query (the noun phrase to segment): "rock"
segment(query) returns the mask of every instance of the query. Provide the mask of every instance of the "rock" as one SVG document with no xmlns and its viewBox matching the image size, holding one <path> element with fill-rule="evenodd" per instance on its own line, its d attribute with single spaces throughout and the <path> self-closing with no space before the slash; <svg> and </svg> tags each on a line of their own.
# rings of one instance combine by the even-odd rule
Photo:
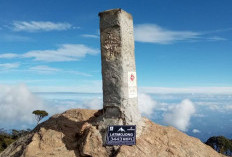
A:
<svg viewBox="0 0 232 157">
<path fill-rule="evenodd" d="M 223 155 L 218 153 L 208 146 L 203 143 L 198 139 L 185 134 L 172 127 L 167 127 L 156 124 L 145 118 L 143 119 L 145 125 L 143 126 L 141 135 L 137 138 L 136 145 L 132 146 L 115 146 L 113 147 L 109 146 L 103 147 L 102 133 L 99 131 L 99 127 L 97 121 L 101 118 L 102 111 L 78 109 L 72 109 L 61 114 L 53 115 L 50 119 L 39 125 L 29 134 L 23 137 L 22 137 L 12 144 L 0 154 L 0 157 L 172 157 L 222 157 Z"/>
<path fill-rule="evenodd" d="M 78 141 L 79 143 L 79 151 L 82 156 L 98 156 L 107 157 L 108 155 L 106 149 L 103 147 L 99 147 L 103 145 L 101 135 L 97 129 L 95 127 L 88 123 L 85 123 L 82 128 L 80 133 L 79 134 L 80 140 Z"/>
</svg>

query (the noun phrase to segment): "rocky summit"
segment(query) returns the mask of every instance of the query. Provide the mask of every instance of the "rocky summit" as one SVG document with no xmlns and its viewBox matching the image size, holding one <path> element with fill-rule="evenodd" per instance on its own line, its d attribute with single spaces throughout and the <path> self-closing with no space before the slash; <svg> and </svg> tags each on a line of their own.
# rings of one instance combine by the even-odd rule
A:
<svg viewBox="0 0 232 157">
<path fill-rule="evenodd" d="M 71 109 L 61 114 L 54 115 L 51 118 L 37 126 L 31 133 L 19 139 L 8 147 L 5 151 L 0 154 L 0 157 L 222 157 L 223 155 L 218 153 L 208 146 L 203 143 L 198 139 L 185 134 L 172 127 L 167 127 L 156 124 L 145 118 L 142 118 L 144 122 L 140 136 L 136 139 L 136 145 L 130 146 L 103 146 L 102 134 L 96 122 L 102 114 L 102 111 L 79 109 Z"/>
</svg>

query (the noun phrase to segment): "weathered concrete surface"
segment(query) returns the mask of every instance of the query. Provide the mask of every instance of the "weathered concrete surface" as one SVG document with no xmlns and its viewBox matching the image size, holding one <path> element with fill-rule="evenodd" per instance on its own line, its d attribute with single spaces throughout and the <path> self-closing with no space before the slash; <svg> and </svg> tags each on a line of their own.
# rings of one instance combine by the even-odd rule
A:
<svg viewBox="0 0 232 157">
<path fill-rule="evenodd" d="M 21 138 L 9 146 L 5 151 L 0 154 L 0 157 L 87 157 L 85 156 L 92 157 L 222 157 L 223 155 L 219 154 L 210 147 L 201 142 L 200 140 L 189 136 L 172 127 L 166 127 L 158 125 L 144 118 L 145 124 L 142 130 L 141 136 L 137 138 L 136 145 L 132 146 L 122 146 L 118 149 L 111 147 L 104 147 L 103 144 L 101 135 L 96 124 L 97 119 L 102 115 L 101 111 L 77 109 L 72 109 L 61 114 L 55 115 L 45 122 L 41 124 L 30 134 Z"/>
<path fill-rule="evenodd" d="M 100 19 L 101 46 L 102 69 L 103 85 L 103 98 L 104 118 L 104 122 L 109 125 L 115 125 L 113 124 L 122 125 L 127 125 L 136 124 L 140 121 L 141 116 L 138 110 L 136 69 L 135 64 L 134 45 L 133 24 L 133 20 L 131 15 L 124 11 L 120 9 L 114 9 L 99 13 Z"/>
</svg>

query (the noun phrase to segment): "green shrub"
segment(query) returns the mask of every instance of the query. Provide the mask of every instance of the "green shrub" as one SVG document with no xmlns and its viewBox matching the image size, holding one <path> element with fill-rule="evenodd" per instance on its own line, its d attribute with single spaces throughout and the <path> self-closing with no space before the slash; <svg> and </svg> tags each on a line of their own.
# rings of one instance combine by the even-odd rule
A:
<svg viewBox="0 0 232 157">
<path fill-rule="evenodd" d="M 232 140 L 228 139 L 223 136 L 212 136 L 214 137 L 210 137 L 207 141 L 206 144 L 210 146 L 218 152 L 223 154 L 226 155 L 231 156 L 232 154 Z"/>
</svg>

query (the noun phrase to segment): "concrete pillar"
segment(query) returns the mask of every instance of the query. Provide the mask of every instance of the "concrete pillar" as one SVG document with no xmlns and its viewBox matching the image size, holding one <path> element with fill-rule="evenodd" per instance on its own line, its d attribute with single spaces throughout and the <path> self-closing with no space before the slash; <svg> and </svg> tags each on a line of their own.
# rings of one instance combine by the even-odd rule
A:
<svg viewBox="0 0 232 157">
<path fill-rule="evenodd" d="M 129 125 L 135 124 L 140 120 L 141 116 L 138 110 L 137 87 L 137 81 L 135 61 L 134 48 L 133 21 L 132 16 L 126 12 L 121 9 L 112 9 L 99 13 L 100 19 L 101 48 L 102 71 L 103 85 L 103 103 L 104 119 L 111 125 Z"/>
</svg>

